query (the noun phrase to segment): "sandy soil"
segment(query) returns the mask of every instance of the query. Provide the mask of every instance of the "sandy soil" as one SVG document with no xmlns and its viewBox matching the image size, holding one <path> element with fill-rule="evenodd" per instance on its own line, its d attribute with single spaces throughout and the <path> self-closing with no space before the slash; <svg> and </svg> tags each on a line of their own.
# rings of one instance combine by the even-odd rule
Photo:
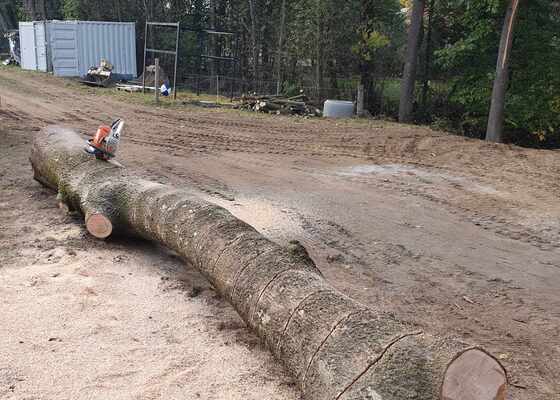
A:
<svg viewBox="0 0 560 400">
<path fill-rule="evenodd" d="M 299 397 L 286 372 L 271 359 L 232 311 L 189 266 L 184 266 L 171 254 L 146 242 L 94 241 L 85 235 L 80 221 L 58 211 L 53 195 L 32 181 L 27 158 L 31 132 L 51 123 L 63 123 L 87 133 L 115 117 L 124 117 L 128 123 L 119 158 L 124 165 L 151 179 L 194 188 L 202 197 L 221 205 L 280 244 L 296 238 L 305 245 L 323 273 L 337 287 L 365 304 L 380 304 L 404 320 L 412 321 L 435 333 L 455 335 L 487 347 L 505 363 L 513 384 L 510 399 L 560 399 L 560 153 L 488 144 L 422 128 L 377 121 L 333 121 L 254 115 L 236 111 L 138 106 L 49 76 L 0 69 L 0 165 L 1 204 L 0 303 L 0 397 L 16 398 L 178 398 L 248 398 L 293 399 Z"/>
</svg>

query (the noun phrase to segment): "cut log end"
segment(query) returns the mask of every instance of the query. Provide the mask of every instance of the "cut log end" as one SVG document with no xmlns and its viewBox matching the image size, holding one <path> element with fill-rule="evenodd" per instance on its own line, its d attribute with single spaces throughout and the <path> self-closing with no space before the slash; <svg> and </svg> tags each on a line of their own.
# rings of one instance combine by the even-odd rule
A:
<svg viewBox="0 0 560 400">
<path fill-rule="evenodd" d="M 94 213 L 86 215 L 86 219 L 85 221 L 88 232 L 95 237 L 99 239 L 105 239 L 111 235 L 113 228 L 111 221 L 107 217 L 102 214 L 98 213 Z"/>
<path fill-rule="evenodd" d="M 505 400 L 506 396 L 507 381 L 507 377 L 504 369 L 498 361 L 482 350 L 477 348 L 467 350 L 457 357 L 448 367 L 443 381 L 441 400 Z"/>
</svg>

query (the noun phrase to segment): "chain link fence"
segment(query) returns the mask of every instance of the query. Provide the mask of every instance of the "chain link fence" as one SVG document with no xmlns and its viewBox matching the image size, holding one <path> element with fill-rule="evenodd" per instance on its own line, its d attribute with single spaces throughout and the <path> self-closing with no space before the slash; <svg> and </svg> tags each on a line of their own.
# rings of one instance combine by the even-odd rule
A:
<svg viewBox="0 0 560 400">
<path fill-rule="evenodd" d="M 311 82 L 285 82 L 280 86 L 277 81 L 269 80 L 249 80 L 220 75 L 203 75 L 192 74 L 183 76 L 177 88 L 195 95 L 216 96 L 217 102 L 221 99 L 228 99 L 233 100 L 244 95 L 273 95 L 280 94 L 289 97 L 304 94 L 309 98 L 309 102 L 320 108 L 326 99 L 356 101 L 359 79 L 352 79 L 340 80 L 335 87 L 330 86 L 318 87 Z M 426 85 L 420 81 L 417 85 L 414 105 L 416 117 L 419 121 L 431 123 L 435 117 L 444 117 L 457 112 L 457 106 L 449 103 L 450 87 L 446 82 L 430 81 Z M 398 112 L 401 80 L 397 77 L 387 77 L 374 80 L 366 90 L 365 97 L 367 111 L 373 116 L 388 118 L 397 118 Z"/>
</svg>

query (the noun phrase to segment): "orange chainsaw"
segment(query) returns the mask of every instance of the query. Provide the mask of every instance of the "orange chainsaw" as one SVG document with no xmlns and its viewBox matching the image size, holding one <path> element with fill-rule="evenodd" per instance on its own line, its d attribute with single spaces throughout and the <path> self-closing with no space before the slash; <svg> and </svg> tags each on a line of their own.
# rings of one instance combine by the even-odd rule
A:
<svg viewBox="0 0 560 400">
<path fill-rule="evenodd" d="M 118 119 L 109 126 L 100 126 L 92 139 L 88 140 L 86 147 L 83 149 L 89 154 L 94 155 L 97 159 L 107 161 L 115 157 L 118 146 L 120 141 L 120 137 L 124 127 L 124 120 Z"/>
</svg>

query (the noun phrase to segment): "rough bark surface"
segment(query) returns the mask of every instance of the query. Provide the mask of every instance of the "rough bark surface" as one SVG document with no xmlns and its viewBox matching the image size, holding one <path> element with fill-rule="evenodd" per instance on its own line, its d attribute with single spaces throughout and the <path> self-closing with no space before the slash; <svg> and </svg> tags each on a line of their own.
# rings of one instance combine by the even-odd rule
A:
<svg viewBox="0 0 560 400">
<path fill-rule="evenodd" d="M 503 140 L 503 131 L 505 108 L 506 93 L 509 80 L 509 67 L 510 55 L 513 43 L 514 29 L 520 0 L 511 0 L 507 9 L 500 42 L 499 53 L 496 70 L 496 77 L 494 81 L 492 96 L 487 128 L 486 140 L 501 143 Z"/>
<path fill-rule="evenodd" d="M 86 215 L 96 212 L 107 218 L 115 229 L 127 231 L 158 242 L 175 251 L 199 270 L 232 305 L 243 319 L 293 375 L 307 399 L 321 399 L 430 400 L 439 398 L 453 400 L 500 400 L 505 398 L 506 374 L 499 362 L 483 351 L 452 339 L 433 337 L 383 311 L 367 308 L 344 295 L 328 284 L 312 262 L 266 239 L 250 226 L 236 218 L 221 207 L 202 201 L 188 192 L 138 178 L 115 165 L 94 159 L 83 152 L 84 138 L 72 131 L 58 127 L 52 127 L 36 134 L 30 159 L 38 181 L 58 191 L 58 199 Z"/>
<path fill-rule="evenodd" d="M 425 4 L 425 0 L 413 0 L 411 19 L 408 35 L 407 48 L 407 54 L 403 72 L 401 87 L 399 110 L 399 122 L 406 123 L 410 123 L 413 119 L 414 97 L 418 56 Z"/>
</svg>

